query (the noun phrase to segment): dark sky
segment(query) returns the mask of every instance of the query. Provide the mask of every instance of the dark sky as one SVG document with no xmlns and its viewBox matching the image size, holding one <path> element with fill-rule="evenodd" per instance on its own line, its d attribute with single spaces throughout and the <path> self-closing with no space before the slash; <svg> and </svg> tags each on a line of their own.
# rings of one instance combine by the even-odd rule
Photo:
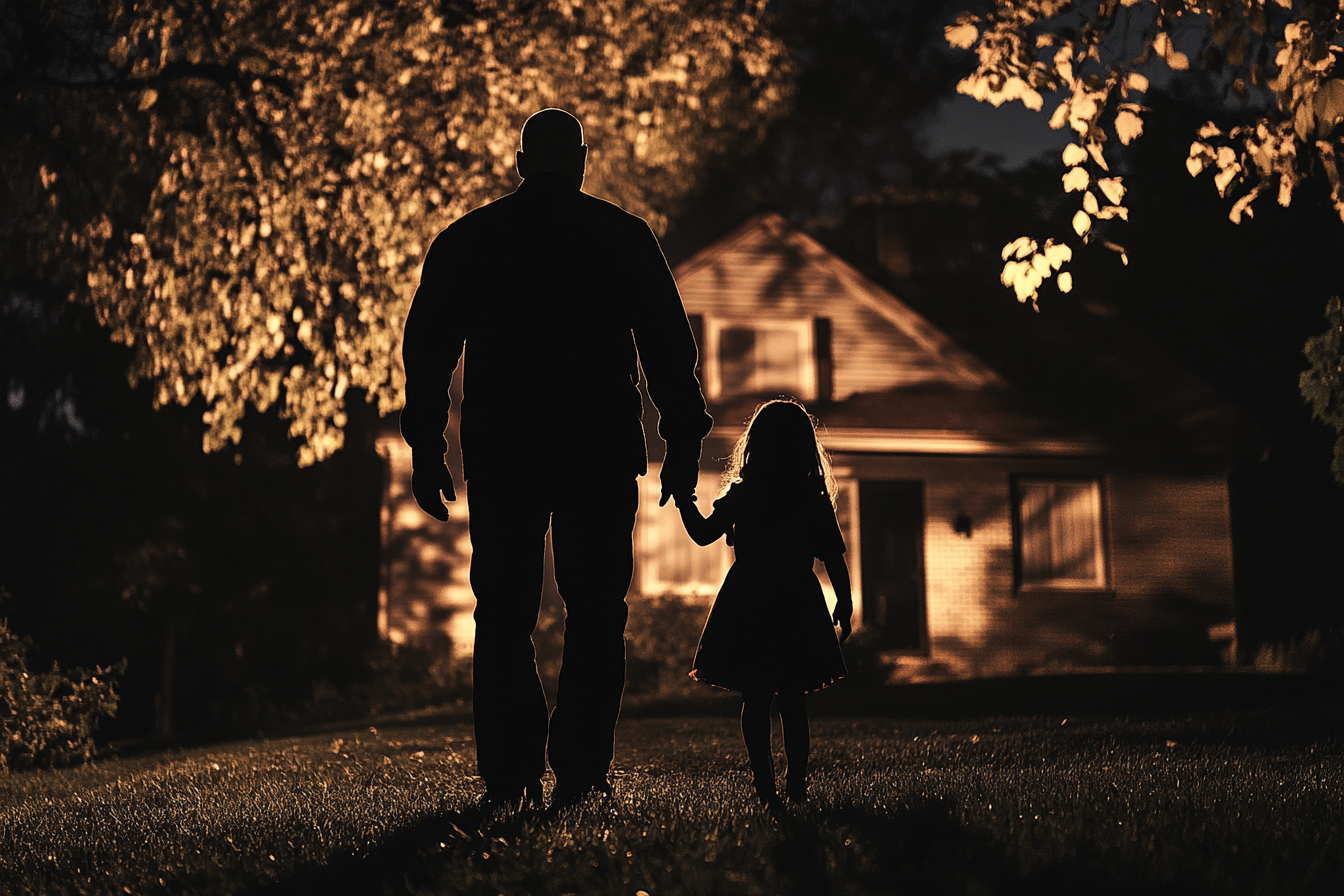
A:
<svg viewBox="0 0 1344 896">
<path fill-rule="evenodd" d="M 1047 124 L 1054 105 L 1048 103 L 1043 111 L 1031 111 L 1018 102 L 1006 103 L 998 108 L 959 94 L 944 101 L 935 116 L 921 131 L 931 155 L 939 155 L 954 150 L 971 149 L 1001 155 L 1006 168 L 1015 169 L 1028 160 L 1048 151 L 1058 154 L 1075 134 L 1069 129 L 1051 130 Z"/>
</svg>

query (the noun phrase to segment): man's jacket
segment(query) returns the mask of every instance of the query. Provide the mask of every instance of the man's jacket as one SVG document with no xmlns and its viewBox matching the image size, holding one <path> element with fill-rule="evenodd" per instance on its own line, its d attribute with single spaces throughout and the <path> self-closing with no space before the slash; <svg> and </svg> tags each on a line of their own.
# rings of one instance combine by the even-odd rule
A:
<svg viewBox="0 0 1344 896">
<path fill-rule="evenodd" d="M 438 235 L 429 250 L 404 330 L 403 357 L 406 375 L 406 400 L 400 426 L 419 467 L 441 463 L 450 402 L 449 382 L 465 351 L 461 436 L 465 475 L 516 475 L 538 466 L 585 475 L 596 465 L 612 473 L 643 474 L 647 464 L 638 381 L 642 365 L 649 394 L 659 412 L 659 435 L 668 443 L 668 458 L 696 460 L 711 423 L 695 373 L 697 350 L 675 282 L 655 237 L 643 219 L 581 191 L 560 174 L 536 174 L 508 195 L 463 216 Z"/>
</svg>

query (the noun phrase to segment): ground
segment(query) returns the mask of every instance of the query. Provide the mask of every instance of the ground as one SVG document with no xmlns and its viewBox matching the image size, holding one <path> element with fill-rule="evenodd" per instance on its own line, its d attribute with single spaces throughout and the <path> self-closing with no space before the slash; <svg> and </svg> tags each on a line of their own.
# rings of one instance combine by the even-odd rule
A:
<svg viewBox="0 0 1344 896">
<path fill-rule="evenodd" d="M 623 718 L 618 734 L 615 794 L 554 815 L 536 811 L 481 819 L 472 808 L 479 792 L 469 718 L 459 714 L 433 722 L 346 730 L 113 758 L 75 769 L 18 772 L 0 779 L 0 891 L 20 893 L 184 893 L 307 892 L 516 894 L 987 893 L 1331 893 L 1344 891 L 1344 728 L 1338 706 L 1299 705 L 1140 715 L 1022 715 L 931 721 L 889 716 L 832 716 L 818 699 L 811 801 L 774 819 L 755 804 L 734 719 L 726 702 L 700 718 Z"/>
</svg>

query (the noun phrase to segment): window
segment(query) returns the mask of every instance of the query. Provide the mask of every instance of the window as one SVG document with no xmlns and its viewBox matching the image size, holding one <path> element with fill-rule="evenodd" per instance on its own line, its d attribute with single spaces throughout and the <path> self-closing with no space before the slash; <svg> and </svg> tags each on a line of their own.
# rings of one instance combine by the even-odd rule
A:
<svg viewBox="0 0 1344 896">
<path fill-rule="evenodd" d="M 1100 589 L 1106 587 L 1106 567 L 1102 529 L 1101 492 L 1099 480 L 1055 480 L 1022 478 L 1016 481 L 1016 557 L 1020 586 L 1031 588 L 1074 589 Z"/>
<path fill-rule="evenodd" d="M 705 351 L 706 385 L 711 401 L 741 395 L 788 394 L 807 401 L 815 398 L 817 376 L 813 340 L 812 320 L 742 321 L 709 319 L 705 323 Z"/>
<path fill-rule="evenodd" d="M 649 474 L 640 478 L 641 491 L 636 530 L 636 550 L 638 565 L 637 587 L 645 597 L 675 594 L 686 596 L 711 596 L 716 593 L 732 562 L 731 550 L 723 538 L 705 547 L 697 546 L 685 532 L 679 513 L 670 501 L 663 507 L 658 506 L 661 489 L 658 465 L 650 464 Z M 720 484 L 719 474 L 702 472 L 697 487 L 698 506 L 704 515 L 710 514 Z"/>
</svg>

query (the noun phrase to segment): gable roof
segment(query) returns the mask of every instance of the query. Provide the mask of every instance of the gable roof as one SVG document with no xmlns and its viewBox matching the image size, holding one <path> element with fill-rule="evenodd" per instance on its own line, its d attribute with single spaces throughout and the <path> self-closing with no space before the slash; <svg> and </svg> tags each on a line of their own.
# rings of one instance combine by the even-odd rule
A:
<svg viewBox="0 0 1344 896">
<path fill-rule="evenodd" d="M 756 215 L 676 267 L 676 275 L 688 313 L 771 316 L 785 314 L 836 318 L 835 401 L 810 408 L 825 424 L 835 449 L 941 453 L 1188 454 L 1226 456 L 1258 446 L 1257 430 L 1248 418 L 1156 344 L 1119 317 L 1087 308 L 1085 301 L 1036 315 L 982 285 L 965 286 L 945 279 L 926 285 L 902 284 L 901 296 L 861 271 L 773 212 Z M 721 436 L 731 436 L 756 403 L 746 398 L 711 407 Z M 848 343 L 839 323 L 848 308 L 854 312 Z M 853 354 L 855 371 L 844 381 L 840 367 Z"/>
<path fill-rule="evenodd" d="M 730 233 L 677 266 L 675 274 L 688 313 L 711 308 L 721 312 L 736 304 L 740 312 L 789 304 L 824 315 L 836 310 L 832 304 L 839 298 L 851 302 L 890 328 L 884 335 L 887 342 L 901 342 L 902 365 L 919 383 L 937 382 L 961 388 L 1003 387 L 1001 376 L 885 289 L 809 236 L 793 227 L 775 212 L 753 216 Z M 892 371 L 896 380 L 886 385 L 902 384 L 901 371 Z M 841 388 L 839 397 L 847 397 L 849 390 Z"/>
</svg>

